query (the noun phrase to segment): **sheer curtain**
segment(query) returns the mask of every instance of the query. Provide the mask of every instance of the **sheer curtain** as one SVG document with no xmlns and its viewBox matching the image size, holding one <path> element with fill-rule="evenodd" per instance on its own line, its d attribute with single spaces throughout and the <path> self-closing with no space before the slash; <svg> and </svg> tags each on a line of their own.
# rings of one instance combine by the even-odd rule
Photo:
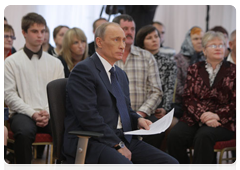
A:
<svg viewBox="0 0 240 170">
<path fill-rule="evenodd" d="M 18 49 L 23 47 L 25 42 L 24 38 L 22 34 L 21 25 L 21 20 L 23 16 L 30 12 L 35 12 L 43 16 L 46 21 L 50 31 L 50 41 L 51 45 L 55 46 L 53 39 L 53 29 L 59 25 L 66 25 L 70 27 L 70 28 L 74 27 L 78 27 L 82 29 L 85 33 L 87 37 L 89 42 L 93 41 L 94 38 L 92 26 L 94 20 L 95 20 L 99 17 L 102 7 L 101 5 L 11 5 L 6 7 L 4 11 L 4 15 L 7 19 L 9 24 L 13 26 L 17 38 L 14 42 L 14 48 Z M 108 18 L 107 14 L 103 13 L 102 17 Z"/>
<path fill-rule="evenodd" d="M 66 25 L 70 27 L 78 27 L 82 29 L 85 33 L 87 37 L 89 42 L 93 41 L 94 37 L 92 30 L 92 25 L 94 21 L 100 16 L 102 5 L 11 5 L 6 7 L 4 11 L 4 16 L 8 19 L 9 24 L 13 26 L 17 38 L 14 42 L 14 47 L 18 49 L 24 46 L 25 41 L 22 35 L 21 30 L 21 18 L 25 15 L 30 12 L 35 12 L 41 14 L 46 20 L 50 30 L 50 43 L 55 46 L 52 36 L 53 29 L 59 25 Z M 197 26 L 201 27 L 205 32 L 206 28 L 206 13 L 207 9 L 206 5 L 158 5 L 155 15 L 154 20 L 162 22 L 166 28 L 166 36 L 164 45 L 174 48 L 178 52 L 183 41 L 186 33 L 192 26 Z M 227 29 L 230 34 L 236 27 L 236 10 L 233 6 L 227 5 L 210 5 L 210 12 L 209 29 L 216 25 L 220 25 Z M 108 18 L 109 16 L 103 11 L 102 17 Z M 110 21 L 112 20 L 114 16 L 110 17 Z"/>
<path fill-rule="evenodd" d="M 154 21 L 158 21 L 162 22 L 165 26 L 166 30 L 165 41 L 164 46 L 168 46 L 174 48 L 178 54 L 180 50 L 181 45 L 185 37 L 185 35 L 189 29 L 194 26 L 199 26 L 206 32 L 206 27 L 207 5 L 159 5 L 155 14 Z M 236 10 L 233 6 L 227 5 L 210 5 L 209 17 L 209 29 L 217 25 L 223 27 L 227 30 L 230 35 L 233 30 L 236 29 Z"/>
</svg>

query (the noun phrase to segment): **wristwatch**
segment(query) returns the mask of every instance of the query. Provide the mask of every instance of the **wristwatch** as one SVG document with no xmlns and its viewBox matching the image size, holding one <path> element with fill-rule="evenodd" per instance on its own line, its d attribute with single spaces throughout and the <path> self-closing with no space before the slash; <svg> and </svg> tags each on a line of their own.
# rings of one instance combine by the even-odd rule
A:
<svg viewBox="0 0 240 170">
<path fill-rule="evenodd" d="M 118 150 L 124 147 L 125 146 L 124 142 L 120 141 L 119 144 L 118 144 L 113 147 L 117 150 Z"/>
</svg>

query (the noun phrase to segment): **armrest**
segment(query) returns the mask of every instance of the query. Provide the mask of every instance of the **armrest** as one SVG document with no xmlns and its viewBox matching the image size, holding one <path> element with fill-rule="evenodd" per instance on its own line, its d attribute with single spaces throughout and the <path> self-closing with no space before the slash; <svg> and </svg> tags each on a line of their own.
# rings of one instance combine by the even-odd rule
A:
<svg viewBox="0 0 240 170">
<path fill-rule="evenodd" d="M 85 131 L 70 131 L 69 134 L 74 135 L 80 136 L 93 137 L 102 137 L 103 135 L 103 134 L 95 132 Z"/>
<path fill-rule="evenodd" d="M 83 164 L 85 162 L 85 158 L 88 144 L 88 141 L 90 137 L 102 137 L 103 135 L 104 134 L 94 132 L 84 131 L 70 131 L 69 134 L 73 135 L 77 135 L 79 137 L 78 140 L 78 144 L 76 154 L 75 160 L 75 164 Z"/>
</svg>

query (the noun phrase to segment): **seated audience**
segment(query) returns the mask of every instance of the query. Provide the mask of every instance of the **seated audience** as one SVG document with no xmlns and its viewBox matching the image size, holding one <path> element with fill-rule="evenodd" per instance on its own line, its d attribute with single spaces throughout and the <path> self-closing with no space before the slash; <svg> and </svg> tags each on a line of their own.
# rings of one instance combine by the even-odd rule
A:
<svg viewBox="0 0 240 170">
<path fill-rule="evenodd" d="M 156 112 L 154 111 L 160 103 L 162 98 L 161 79 L 160 81 L 159 75 L 158 66 L 156 61 L 153 55 L 148 51 L 140 48 L 134 45 L 135 33 L 135 23 L 132 17 L 126 14 L 122 14 L 114 18 L 112 22 L 118 23 L 125 32 L 126 40 L 126 45 L 123 56 L 121 60 L 116 61 L 116 65 L 125 71 L 128 77 L 129 81 L 130 92 L 131 106 L 133 110 L 143 117 L 149 117 Z"/>
<path fill-rule="evenodd" d="M 231 51 L 228 56 L 227 59 L 227 61 L 232 62 L 230 63 L 236 64 L 236 30 L 235 30 L 231 33 L 229 42 L 229 46 L 231 50 Z"/>
<path fill-rule="evenodd" d="M 163 92 L 162 100 L 158 107 L 157 108 L 154 115 L 151 115 L 158 119 L 162 118 L 163 116 L 171 110 L 171 106 L 173 98 L 174 88 L 176 76 L 176 72 L 177 70 L 175 61 L 169 57 L 162 54 L 159 45 L 160 47 L 160 35 L 158 30 L 152 25 L 148 25 L 143 27 L 138 31 L 136 38 L 136 45 L 143 49 L 147 50 L 153 54 L 155 58 L 158 65 L 159 73 L 160 78 Z M 149 143 L 158 148 L 160 148 L 162 142 L 162 138 L 158 139 L 157 137 L 163 136 L 161 135 L 152 135 L 154 136 L 148 135 L 150 136 L 143 136 L 143 140 Z M 172 121 L 175 122 L 175 120 Z"/>
<path fill-rule="evenodd" d="M 165 27 L 161 22 L 155 21 L 151 24 L 159 31 L 160 37 L 160 48 L 161 54 L 171 58 L 173 59 L 174 56 L 176 52 L 175 51 L 175 50 L 169 47 L 163 46 L 163 44 L 165 40 Z"/>
<path fill-rule="evenodd" d="M 7 20 L 5 16 L 4 18 L 4 25 L 7 24 L 9 25 Z M 16 52 L 16 50 L 13 46 L 12 49 L 12 53 L 11 51 L 12 54 Z"/>
<path fill-rule="evenodd" d="M 182 105 L 182 96 L 184 89 L 184 85 L 186 80 L 187 74 L 187 68 L 191 65 L 197 62 L 205 60 L 205 58 L 202 52 L 202 40 L 203 32 L 201 28 L 195 26 L 190 29 L 187 33 L 185 39 L 182 44 L 181 47 L 181 51 L 176 55 L 174 57 L 176 61 L 177 67 L 177 73 L 175 97 L 175 103 L 173 103 L 173 107 L 175 108 L 174 116 L 180 119 L 183 114 Z"/>
<path fill-rule="evenodd" d="M 12 55 L 13 41 L 16 39 L 14 31 L 12 27 L 13 26 L 11 26 L 7 24 L 5 24 L 4 27 L 4 61 L 8 56 Z"/>
<path fill-rule="evenodd" d="M 46 27 L 44 40 L 42 46 L 43 51 L 48 52 L 50 54 L 53 49 L 52 45 L 49 43 L 49 29 L 47 25 Z"/>
<path fill-rule="evenodd" d="M 225 41 L 226 45 L 225 48 L 226 48 L 224 57 L 227 57 L 228 56 L 230 52 L 230 48 L 228 47 L 229 41 L 229 36 L 227 31 L 224 27 L 220 26 L 216 26 L 212 28 L 211 27 L 210 31 L 220 32 L 224 34 Z"/>
<path fill-rule="evenodd" d="M 32 159 L 32 143 L 34 142 L 36 133 L 46 133 L 51 134 L 51 128 L 49 118 L 50 120 L 47 96 L 46 87 L 49 82 L 56 79 L 64 77 L 63 67 L 60 61 L 42 50 L 42 43 L 43 43 L 46 26 L 46 21 L 41 15 L 34 13 L 29 13 L 22 18 L 21 26 L 23 35 L 25 39 L 25 45 L 23 49 L 8 57 L 4 63 L 4 101 L 9 108 L 10 118 L 10 127 L 14 135 L 15 142 L 14 145 L 14 150 L 17 164 L 30 164 Z"/>
<path fill-rule="evenodd" d="M 228 57 L 225 58 L 226 60 L 234 64 L 236 64 L 236 30 L 235 30 L 231 33 L 229 43 L 230 52 L 228 56 Z M 235 156 L 236 158 L 236 151 L 232 151 L 232 155 L 233 157 Z"/>
<path fill-rule="evenodd" d="M 61 61 L 64 67 L 65 78 L 68 78 L 70 73 L 76 64 L 81 61 L 87 58 L 88 54 L 88 51 L 87 38 L 83 31 L 81 29 L 74 27 L 76 28 L 69 29 L 65 34 L 63 40 L 62 48 L 60 52 L 60 56 L 58 57 Z"/>
<path fill-rule="evenodd" d="M 4 160 L 6 158 L 7 152 L 7 145 L 8 135 L 8 131 L 6 126 L 4 126 Z"/>
<path fill-rule="evenodd" d="M 163 47 L 163 44 L 165 40 L 165 27 L 161 22 L 155 21 L 151 24 L 155 27 L 157 27 L 155 28 L 159 31 L 160 39 L 160 47 Z"/>
<path fill-rule="evenodd" d="M 68 80 L 67 91 L 65 127 L 63 151 L 68 163 L 74 163 L 76 156 L 78 137 L 68 134 L 69 131 L 78 130 L 95 131 L 104 135 L 98 138 L 93 137 L 89 139 L 85 163 L 96 164 L 130 164 L 134 163 L 139 164 L 159 164 L 163 163 L 170 164 L 178 163 L 174 158 L 152 146 L 138 139 L 137 136 L 125 135 L 123 132 L 139 128 L 149 129 L 150 121 L 141 117 L 135 112 L 131 108 L 129 96 L 129 90 L 128 81 L 126 73 L 114 64 L 115 62 L 123 57 L 125 46 L 125 34 L 121 27 L 115 23 L 107 22 L 98 27 L 95 34 L 95 39 L 96 53 L 83 61 L 78 63 L 74 68 Z"/>
<path fill-rule="evenodd" d="M 7 24 L 8 24 L 8 22 L 5 16 L 4 19 L 4 25 Z"/>
<path fill-rule="evenodd" d="M 102 23 L 109 22 L 104 18 L 100 18 L 96 20 L 95 20 L 93 24 L 93 34 L 95 34 L 96 28 L 102 24 Z M 88 50 L 89 48 L 88 55 L 91 56 L 95 53 L 95 48 L 94 41 L 92 41 L 92 42 L 88 44 Z"/>
<path fill-rule="evenodd" d="M 210 164 L 214 162 L 216 158 L 214 152 L 214 146 L 217 141 L 223 141 L 233 139 L 236 129 L 236 68 L 234 64 L 224 60 L 225 48 L 225 41 L 223 33 L 210 31 L 203 36 L 203 51 L 207 61 L 202 61 L 194 64 L 188 68 L 186 83 L 184 88 L 183 101 L 183 105 L 184 115 L 171 131 L 168 137 L 168 148 L 169 154 L 176 158 L 180 163 L 184 164 L 189 163 L 186 149 L 192 146 L 194 147 L 193 163 L 198 164 Z"/>
<path fill-rule="evenodd" d="M 53 37 L 56 47 L 49 51 L 49 55 L 50 54 L 53 56 L 57 57 L 59 54 L 62 48 L 62 44 L 64 35 L 69 28 L 68 26 L 60 25 L 56 27 L 53 32 Z"/>
</svg>

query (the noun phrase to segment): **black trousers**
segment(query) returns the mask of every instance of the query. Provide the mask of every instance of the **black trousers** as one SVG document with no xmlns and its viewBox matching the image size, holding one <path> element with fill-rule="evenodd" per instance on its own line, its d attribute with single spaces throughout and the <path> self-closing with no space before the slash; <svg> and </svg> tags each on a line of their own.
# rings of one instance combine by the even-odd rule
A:
<svg viewBox="0 0 240 170">
<path fill-rule="evenodd" d="M 142 141 L 133 138 L 130 144 L 126 143 L 126 147 L 131 151 L 132 155 L 132 158 L 130 162 L 125 156 L 124 156 L 119 153 L 116 149 L 106 146 L 101 153 L 98 163 L 103 164 L 110 164 L 108 163 L 115 164 L 133 164 L 131 163 L 138 164 L 178 164 L 178 161 L 174 158 L 166 153 Z"/>
<path fill-rule="evenodd" d="M 182 122 L 178 122 L 172 129 L 168 136 L 168 150 L 170 155 L 174 157 L 182 164 L 187 164 L 189 163 L 189 159 L 186 150 L 193 145 L 194 149 L 193 163 L 198 164 L 212 164 L 216 158 L 215 157 L 214 150 L 214 146 L 217 141 L 223 141 L 232 139 L 234 132 L 228 130 L 222 127 L 218 127 L 216 128 L 205 125 L 200 126 L 197 124 L 193 126 L 188 126 L 186 123 Z"/>
<path fill-rule="evenodd" d="M 16 163 L 19 164 L 31 164 L 32 156 L 32 143 L 33 143 L 35 139 L 36 133 L 46 133 L 51 134 L 51 130 L 50 121 L 49 121 L 48 125 L 42 128 L 37 126 L 36 127 L 36 123 L 33 119 L 26 115 L 20 113 L 16 113 L 18 114 L 13 115 L 10 120 L 10 125 L 11 129 L 14 134 L 15 144 L 14 142 L 14 147 L 16 159 Z"/>
</svg>

